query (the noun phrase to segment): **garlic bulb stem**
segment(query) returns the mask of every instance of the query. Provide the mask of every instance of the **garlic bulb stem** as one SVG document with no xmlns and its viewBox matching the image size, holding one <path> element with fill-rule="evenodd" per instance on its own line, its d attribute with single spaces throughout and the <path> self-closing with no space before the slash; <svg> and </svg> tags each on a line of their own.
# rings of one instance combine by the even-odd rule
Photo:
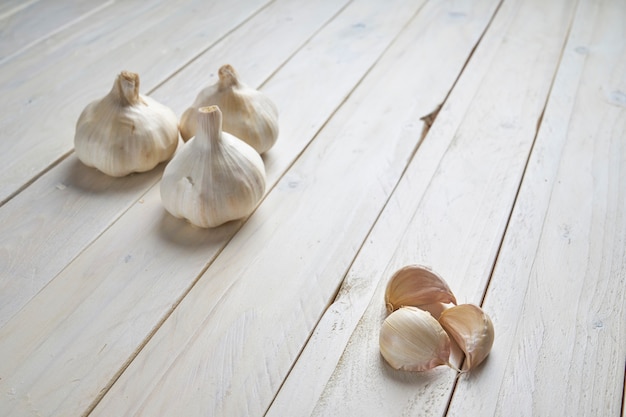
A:
<svg viewBox="0 0 626 417">
<path fill-rule="evenodd" d="M 140 102 L 139 89 L 140 80 L 138 74 L 127 71 L 122 71 L 119 75 L 112 89 L 112 97 L 118 99 L 118 105 L 123 106 L 136 104 Z"/>
<path fill-rule="evenodd" d="M 219 82 L 221 88 L 239 87 L 241 86 L 236 72 L 232 66 L 228 64 L 221 66 L 218 72 Z"/>
<path fill-rule="evenodd" d="M 222 133 L 222 116 L 218 106 L 212 105 L 214 106 L 203 107 L 198 109 L 199 115 L 198 119 L 200 125 L 200 129 L 205 135 L 198 135 L 205 139 L 206 137 L 208 143 L 211 148 L 214 147 L 219 146 L 220 142 L 220 136 Z"/>
</svg>

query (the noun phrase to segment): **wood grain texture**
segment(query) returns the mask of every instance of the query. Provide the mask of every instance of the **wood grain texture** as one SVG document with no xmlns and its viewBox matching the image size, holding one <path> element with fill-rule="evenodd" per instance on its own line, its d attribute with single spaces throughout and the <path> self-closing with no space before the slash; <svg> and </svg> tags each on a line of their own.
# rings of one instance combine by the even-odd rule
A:
<svg viewBox="0 0 626 417">
<path fill-rule="evenodd" d="M 305 379 L 307 368 L 321 374 L 331 372 L 330 378 L 320 382 L 324 386 L 311 415 L 443 415 L 453 388 L 454 372 L 444 368 L 425 373 L 394 372 L 379 356 L 378 333 L 385 314 L 383 295 L 387 280 L 396 269 L 411 262 L 430 265 L 447 279 L 460 302 L 479 302 L 496 255 L 535 134 L 534 128 L 541 115 L 570 21 L 573 6 L 567 2 L 509 2 L 503 4 L 411 164 L 348 274 L 348 278 L 318 329 L 313 335 L 301 358 L 314 362 L 301 365 L 297 363 L 290 377 Z M 527 17 L 540 11 L 544 19 L 532 27 L 526 27 Z M 300 365 L 305 372 L 297 372 Z"/>
<path fill-rule="evenodd" d="M 104 2 L 91 0 L 67 0 L 63 2 L 46 2 L 27 4 L 28 6 L 12 12 L 6 11 L 11 14 L 0 18 L 0 64 L 10 60 L 30 47 L 44 40 L 53 34 L 68 28 L 80 20 L 113 4 L 114 0 L 109 0 Z M 0 17 L 2 12 L 0 9 Z"/>
<path fill-rule="evenodd" d="M 0 5 L 0 20 L 4 20 L 10 18 L 17 13 L 26 8 L 40 1 L 41 0 L 4 0 Z"/>
<path fill-rule="evenodd" d="M 72 155 L 51 170 L 0 209 L 0 262 L 6 266 L 0 274 L 0 326 L 5 323 L 83 250 L 160 179 L 164 163 L 152 171 L 120 178 L 112 178 L 84 166 Z M 254 87 L 262 84 L 318 30 L 346 4 L 329 0 L 317 2 L 313 8 L 295 0 L 275 2 L 230 34 L 156 90 L 151 96 L 162 103 L 167 103 L 177 114 L 181 114 L 193 101 L 198 90 L 213 82 L 220 64 L 232 61 L 244 80 Z M 263 55 L 265 44 L 273 44 L 272 53 Z M 295 147 L 303 147 L 305 142 L 292 140 Z M 238 53 L 247 48 L 257 52 L 246 54 Z"/>
<path fill-rule="evenodd" d="M 269 388 L 276 385 L 313 324 L 358 246 L 346 241 L 357 231 L 363 232 L 373 200 L 379 200 L 379 191 L 369 185 L 388 177 L 372 155 L 390 152 L 379 145 L 368 150 L 381 130 L 390 130 L 384 139 L 390 147 L 400 123 L 402 140 L 420 138 L 420 126 L 407 127 L 407 120 L 417 121 L 424 112 L 425 103 L 411 100 L 415 96 L 428 97 L 433 84 L 417 82 L 430 77 L 409 77 L 428 49 L 427 40 L 415 35 L 434 14 L 430 13 L 414 22 L 418 27 L 405 32 L 385 55 L 291 169 L 289 173 L 312 173 L 306 177 L 291 176 L 282 180 L 250 220 L 235 237 L 179 306 L 95 410 L 95 415 L 120 414 L 152 415 L 157 412 L 179 412 L 189 415 L 260 415 L 264 410 L 262 402 Z M 402 84 L 378 83 L 383 74 L 392 79 L 403 80 Z M 340 199 L 348 190 L 355 195 L 363 195 L 359 201 Z M 378 110 L 388 108 L 386 121 L 374 116 Z M 353 155 L 344 149 L 355 145 L 364 155 Z M 431 68 L 422 74 L 437 74 L 437 67 Z M 445 95 L 448 87 L 439 85 L 441 95 Z M 400 55 L 405 65 L 394 65 Z M 342 180 L 339 184 L 334 177 L 339 171 Z M 266 215 L 273 224 L 261 223 Z M 199 313 L 197 305 L 204 305 L 205 312 Z M 287 257 L 282 251 L 287 243 L 289 249 Z M 306 227 L 306 233 L 293 233 Z"/>
<path fill-rule="evenodd" d="M 86 410 L 127 365 L 150 334 L 171 311 L 212 258 L 218 254 L 240 225 L 236 222 L 212 231 L 198 230 L 167 215 L 161 205 L 157 187 L 153 187 L 147 194 L 68 266 L 0 330 L 0 356 L 12 359 L 0 364 L 0 391 L 9 393 L 0 404 L 15 415 L 27 415 L 34 410 L 48 410 L 49 414 L 65 415 Z M 281 135 L 275 153 L 292 152 L 291 157 L 284 155 L 275 159 L 286 163 L 267 176 L 277 179 L 299 154 L 394 38 L 409 17 L 402 8 L 393 13 L 380 13 L 384 6 L 375 1 L 354 3 L 308 43 L 301 53 L 318 59 L 302 61 L 298 52 L 263 88 L 281 107 Z M 317 77 L 342 77 L 342 88 L 322 89 L 315 86 L 300 88 L 302 81 Z M 20 330 L 26 326 L 43 330 L 35 335 L 26 334 Z M 353 48 L 360 53 L 346 58 L 346 48 Z M 302 112 L 310 116 L 307 124 L 297 117 Z M 299 89 L 305 96 L 294 96 L 292 92 Z M 398 1 L 399 6 L 411 4 Z M 256 228 L 254 221 L 249 227 Z"/>
<path fill-rule="evenodd" d="M 622 28 L 626 17 L 626 4 L 612 0 L 600 2 L 580 1 L 577 13 L 512 217 L 485 300 L 485 308 L 492 312 L 495 326 L 500 329 L 491 359 L 483 370 L 459 381 L 448 415 L 586 415 L 619 416 L 622 410 L 626 341 L 626 257 L 624 250 L 626 231 L 626 191 L 623 186 L 626 178 L 626 102 L 619 99 L 626 90 L 626 39 Z"/>
<path fill-rule="evenodd" d="M 141 78 L 141 91 L 148 92 L 168 78 L 184 65 L 252 16 L 267 4 L 267 0 L 239 0 L 231 2 L 208 2 L 200 0 L 186 0 L 175 3 L 151 0 L 144 2 L 117 2 L 49 38 L 47 42 L 28 49 L 18 61 L 0 65 L 0 88 L 5 108 L 15 108 L 19 111 L 4 115 L 0 120 L 0 128 L 9 140 L 0 142 L 0 202 L 4 202 L 53 164 L 64 158 L 72 150 L 75 124 L 81 111 L 90 101 L 101 97 L 109 91 L 116 75 L 124 69 L 139 73 Z"/>
<path fill-rule="evenodd" d="M 367 306 L 376 285 L 369 280 L 379 276 L 395 244 L 375 245 L 369 237 L 359 257 L 350 269 L 335 301 L 325 312 L 310 339 L 278 393 L 266 415 L 272 417 L 291 415 L 305 416 L 311 414 L 347 343 L 351 333 Z M 436 95 L 428 91 L 435 85 L 425 85 L 422 93 L 415 96 L 424 98 L 418 113 L 424 115 L 438 104 L 425 98 L 435 96 L 444 97 L 446 86 L 451 86 L 489 23 L 498 5 L 499 1 L 429 3 L 419 15 L 405 41 L 412 43 L 417 55 L 427 64 L 413 75 L 417 78 L 438 80 L 440 91 Z M 443 114 L 437 127 L 440 139 L 424 141 L 407 172 L 374 227 L 373 237 L 384 242 L 394 242 L 401 233 L 412 215 L 409 204 L 400 204 L 396 194 L 419 201 L 423 188 L 432 176 L 448 143 L 445 139 L 459 123 Z M 468 107 L 472 96 L 468 93 L 462 105 Z M 438 127 L 443 125 L 447 127 L 445 135 Z M 455 100 L 455 106 L 461 106 L 460 100 Z M 442 49 L 449 52 L 442 56 Z"/>
<path fill-rule="evenodd" d="M 626 7 L 624 0 L 322 0 L 146 1 L 85 0 L 5 0 L 0 2 L 0 227 L 0 416 L 324 416 L 624 416 L 626 371 Z M 260 87 L 279 107 L 281 132 L 276 146 L 263 156 L 268 178 L 267 194 L 252 217 L 206 231 L 169 216 L 160 202 L 159 181 L 164 164 L 149 173 L 110 178 L 80 164 L 71 148 L 75 120 L 86 103 L 105 94 L 121 68 L 140 71 L 143 91 L 181 115 L 201 88 L 214 82 L 219 66 L 232 63 L 247 84 Z M 459 377 L 445 366 L 423 373 L 394 372 L 381 358 L 378 345 L 379 327 L 386 314 L 382 293 L 394 271 L 410 263 L 426 264 L 445 277 L 460 302 L 481 303 L 495 323 L 496 337 L 491 355 L 480 367 Z M 451 360 L 459 366 L 463 355 L 455 350 Z"/>
</svg>

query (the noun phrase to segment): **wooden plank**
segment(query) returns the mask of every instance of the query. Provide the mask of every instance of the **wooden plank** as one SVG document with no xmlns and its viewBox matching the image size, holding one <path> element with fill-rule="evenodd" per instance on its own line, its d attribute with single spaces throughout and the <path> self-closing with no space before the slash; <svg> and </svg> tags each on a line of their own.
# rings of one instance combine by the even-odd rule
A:
<svg viewBox="0 0 626 417">
<path fill-rule="evenodd" d="M 11 320 L 0 329 L 0 357 L 8 359 L 0 363 L 1 410 L 17 416 L 32 414 L 32 409 L 49 410 L 49 414 L 70 415 L 90 410 L 91 402 L 98 401 L 141 348 L 144 342 L 169 314 L 213 257 L 217 256 L 241 224 L 232 223 L 215 230 L 199 230 L 167 215 L 161 205 L 158 186 L 152 188 L 144 197 L 66 268 Z M 287 165 L 268 164 L 268 177 L 276 180 L 299 154 L 396 36 L 404 24 L 420 6 L 408 0 L 396 0 L 388 5 L 370 0 L 354 2 L 321 31 L 276 74 L 263 88 L 276 102 L 281 110 L 281 137 L 270 155 L 279 155 L 273 161 L 286 161 Z M 322 88 L 311 80 L 337 79 L 339 83 Z M 22 332 L 26 327 L 42 329 L 35 334 Z M 258 220 L 246 223 L 251 228 L 264 221 L 261 215 Z M 283 191 L 299 190 L 288 185 Z M 301 114 L 309 115 L 305 124 Z M 290 158 L 282 153 L 294 152 Z"/>
<path fill-rule="evenodd" d="M 460 380 L 450 406 L 449 416 L 482 415 L 587 415 L 618 416 L 623 413 L 624 371 L 626 364 L 626 244 L 626 146 L 626 39 L 624 35 L 626 3 L 614 0 L 600 2 L 580 1 L 571 32 L 521 189 L 485 299 L 485 308 L 493 313 L 494 325 L 500 330 L 494 346 L 494 355 L 483 370 Z"/>
<path fill-rule="evenodd" d="M 429 3 L 376 65 L 250 219 L 224 250 L 95 409 L 92 415 L 144 415 L 180 413 L 188 415 L 262 415 L 346 270 L 403 169 L 407 156 L 419 140 L 422 128 L 418 118 L 433 109 L 446 94 L 473 45 L 469 33 L 476 40 L 488 19 L 489 7 L 485 1 L 482 8 L 473 9 L 463 20 L 450 12 L 450 3 Z M 464 46 L 464 55 L 452 55 L 440 60 L 428 58 L 437 56 L 440 47 L 435 38 L 447 45 Z M 382 77 L 403 82 L 379 82 Z M 419 61 L 433 64 L 419 66 Z"/>
<path fill-rule="evenodd" d="M 4 18 L 0 17 L 0 63 L 6 62 L 33 45 L 44 40 L 52 34 L 68 28 L 80 20 L 113 4 L 113 0 L 109 0 L 104 2 L 91 0 L 67 0 L 63 2 L 38 2 L 31 4 L 25 3 L 29 6 L 14 12 L 6 11 L 11 15 Z"/>
<path fill-rule="evenodd" d="M 4 0 L 0 5 L 0 20 L 3 20 L 9 18 L 20 11 L 40 1 L 41 0 Z"/>
<path fill-rule="evenodd" d="M 0 90 L 5 108 L 14 110 L 0 118 L 0 129 L 5 137 L 19 139 L 0 142 L 0 204 L 4 203 L 50 166 L 66 156 L 73 149 L 73 138 L 76 120 L 86 104 L 109 90 L 116 74 L 125 69 L 140 73 L 143 92 L 147 92 L 161 83 L 187 63 L 257 12 L 266 4 L 269 0 L 240 0 L 229 2 L 208 2 L 201 0 L 185 0 L 176 3 L 153 0 L 144 2 L 119 2 L 50 37 L 48 42 L 31 47 L 20 58 L 0 66 Z M 150 49 L 145 45 L 160 45 Z"/>
<path fill-rule="evenodd" d="M 467 83 L 453 91 L 453 103 L 448 102 L 444 111 L 439 114 L 437 124 L 433 126 L 427 140 L 422 144 L 376 224 L 355 262 L 350 268 L 335 300 L 325 312 L 266 414 L 267 417 L 291 415 L 311 415 L 316 404 L 326 384 L 333 372 L 353 331 L 367 306 L 376 286 L 376 281 L 384 271 L 386 277 L 394 271 L 384 269 L 396 246 L 388 242 L 395 242 L 401 235 L 435 171 L 459 124 L 458 116 L 451 115 L 450 106 L 454 106 L 455 112 L 461 114 L 468 109 L 479 83 Z M 447 12 L 448 16 L 463 17 L 458 28 L 460 39 L 449 38 L 450 45 L 446 48 L 441 46 L 446 34 L 450 36 L 448 27 L 442 35 L 429 26 L 428 36 L 433 36 L 432 44 L 437 47 L 433 52 L 440 58 L 440 50 L 450 51 L 446 56 L 463 56 L 454 49 L 467 42 L 464 46 L 469 47 L 482 35 L 498 5 L 498 1 L 486 2 L 457 2 L 448 5 L 440 12 Z M 493 48 L 479 47 L 476 59 L 490 61 Z M 434 27 L 443 28 L 434 17 L 432 23 Z M 463 74 L 465 81 L 472 72 Z M 476 81 L 483 74 L 477 74 Z M 470 25 L 470 30 L 463 25 Z"/>
<path fill-rule="evenodd" d="M 0 262 L 6 267 L 0 274 L 0 326 L 6 322 L 111 224 L 146 192 L 161 176 L 163 165 L 150 172 L 121 178 L 111 178 L 83 165 L 72 155 L 2 207 L 0 214 Z M 326 0 L 314 3 L 282 0 L 273 3 L 209 50 L 152 94 L 153 98 L 170 106 L 177 114 L 181 114 L 193 101 L 200 88 L 213 82 L 217 69 L 222 63 L 231 62 L 246 81 L 252 85 L 260 85 L 306 42 L 308 38 L 346 4 L 335 1 Z M 290 140 L 294 150 L 304 145 L 305 134 L 301 140 Z M 265 44 L 272 44 L 271 52 L 265 52 Z M 270 156 L 265 159 L 285 164 Z M 244 54 L 232 51 L 251 51 Z M 352 77 L 361 77 L 358 72 Z"/>
<path fill-rule="evenodd" d="M 267 415 L 444 415 L 456 374 L 446 367 L 423 373 L 396 372 L 385 364 L 379 353 L 378 338 L 380 324 L 386 315 L 383 297 L 387 281 L 394 271 L 407 264 L 418 263 L 429 265 L 445 277 L 460 302 L 480 302 L 515 196 L 535 134 L 534 127 L 540 118 L 567 31 L 573 5 L 568 1 L 555 2 L 504 2 L 415 157 L 349 271 L 337 298 L 324 315 Z M 306 396 L 304 407 L 289 399 L 299 388 L 299 398 Z M 529 16 L 543 16 L 528 26 Z"/>
</svg>

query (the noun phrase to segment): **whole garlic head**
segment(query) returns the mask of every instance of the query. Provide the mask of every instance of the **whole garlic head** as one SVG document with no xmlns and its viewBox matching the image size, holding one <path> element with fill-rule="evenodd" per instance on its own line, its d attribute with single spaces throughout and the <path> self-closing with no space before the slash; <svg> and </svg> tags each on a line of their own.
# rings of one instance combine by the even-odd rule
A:
<svg viewBox="0 0 626 417">
<path fill-rule="evenodd" d="M 75 151 L 79 160 L 88 166 L 94 167 L 108 175 L 119 177 L 135 172 L 143 172 L 153 169 L 157 164 L 170 158 L 177 148 L 179 138 L 176 116 L 172 110 L 150 98 L 139 94 L 139 76 L 135 73 L 123 71 L 116 79 L 112 89 L 106 96 L 87 105 L 78 119 L 74 141 Z"/>
<path fill-rule="evenodd" d="M 184 145 L 166 166 L 160 186 L 161 199 L 167 211 L 176 217 L 186 219 L 191 223 L 200 227 L 216 227 L 228 221 L 246 217 L 252 212 L 264 194 L 266 183 L 265 171 L 262 159 L 254 149 L 239 139 L 222 131 L 222 114 L 218 106 L 200 107 L 197 113 L 198 130 L 196 136 Z"/>
<path fill-rule="evenodd" d="M 185 142 L 195 135 L 197 124 L 197 109 L 204 106 L 217 105 L 223 113 L 223 130 L 246 142 L 260 154 L 269 150 L 275 143 L 278 137 L 278 111 L 276 105 L 263 93 L 246 85 L 240 81 L 237 73 L 231 65 L 225 65 L 220 68 L 218 73 L 219 79 L 217 83 L 202 90 L 196 98 L 192 106 L 185 111 L 181 117 L 180 126 L 181 136 Z"/>
</svg>

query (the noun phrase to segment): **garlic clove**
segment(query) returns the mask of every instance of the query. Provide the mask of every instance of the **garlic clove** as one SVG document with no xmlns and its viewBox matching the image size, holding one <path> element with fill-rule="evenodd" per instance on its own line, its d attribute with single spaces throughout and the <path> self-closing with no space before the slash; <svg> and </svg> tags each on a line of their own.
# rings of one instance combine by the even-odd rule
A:
<svg viewBox="0 0 626 417">
<path fill-rule="evenodd" d="M 389 315 L 382 324 L 379 337 L 380 350 L 383 357 L 394 369 L 410 371 L 425 371 L 440 365 L 448 365 L 455 369 L 449 362 L 451 343 L 449 337 L 435 318 L 431 314 L 416 307 L 402 307 Z"/>
<path fill-rule="evenodd" d="M 218 106 L 201 107 L 197 112 L 198 128 L 196 136 L 186 143 L 172 159 L 165 168 L 160 188 L 162 202 L 167 211 L 176 217 L 186 219 L 191 223 L 200 227 L 215 227 L 232 220 L 243 218 L 251 214 L 265 192 L 266 182 L 265 171 L 262 159 L 254 149 L 236 137 L 222 131 L 222 114 Z"/>
<path fill-rule="evenodd" d="M 223 130 L 239 138 L 249 144 L 260 154 L 266 152 L 275 144 L 279 132 L 277 107 L 265 94 L 244 84 L 232 66 L 224 65 L 218 71 L 219 80 L 214 84 L 202 90 L 196 98 L 192 106 L 185 111 L 181 117 L 180 130 L 182 138 L 186 141 L 195 135 L 197 125 L 196 112 L 198 108 L 205 106 L 218 105 L 223 115 Z"/>
<path fill-rule="evenodd" d="M 449 303 L 456 304 L 456 299 L 445 280 L 433 271 L 424 266 L 416 265 L 409 265 L 398 270 L 391 278 L 386 288 L 385 299 L 387 310 L 391 312 L 403 306 L 414 306 L 416 307 L 427 304 L 440 303 Z"/>
<path fill-rule="evenodd" d="M 463 305 L 454 306 L 444 311 L 439 318 L 440 324 L 459 346 L 464 353 L 466 358 L 465 371 L 469 371 L 477 366 L 488 356 L 494 341 L 494 328 L 491 320 L 487 314 L 478 306 L 471 304 L 461 304 Z"/>
<path fill-rule="evenodd" d="M 171 158 L 177 147 L 179 138 L 177 117 L 172 110 L 150 98 L 139 93 L 139 74 L 123 71 L 118 75 L 111 90 L 108 95 L 87 105 L 77 120 L 74 142 L 76 155 L 85 165 L 96 168 L 108 175 L 119 177 L 135 172 L 143 172 L 153 169 L 157 164 Z"/>
</svg>

